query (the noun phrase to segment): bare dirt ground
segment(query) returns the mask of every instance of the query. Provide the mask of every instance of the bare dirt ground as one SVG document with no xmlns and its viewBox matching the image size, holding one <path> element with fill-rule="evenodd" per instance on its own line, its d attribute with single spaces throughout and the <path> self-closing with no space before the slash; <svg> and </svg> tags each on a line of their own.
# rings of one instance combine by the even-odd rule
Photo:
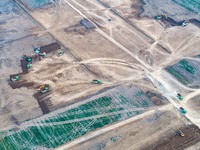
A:
<svg viewBox="0 0 200 150">
<path fill-rule="evenodd" d="M 22 121 L 36 117 L 42 115 L 41 109 L 39 107 L 33 96 L 33 90 L 22 87 L 23 88 L 13 90 L 8 84 L 6 80 L 10 74 L 17 73 L 21 73 L 20 60 L 23 54 L 29 54 L 33 53 L 33 48 L 41 45 L 50 43 L 54 41 L 52 38 L 45 34 L 44 36 L 39 38 L 33 35 L 29 35 L 32 30 L 39 30 L 36 24 L 29 20 L 29 18 L 19 9 L 17 7 L 12 1 L 6 0 L 7 1 L 2 1 L 0 5 L 2 6 L 0 12 L 1 15 L 0 20 L 0 30 L 1 34 L 0 39 L 1 39 L 0 44 L 0 109 L 1 115 L 0 113 L 1 123 L 0 128 L 5 129 L 10 126 L 17 124 Z M 3 7 L 6 5 L 8 7 Z"/>
<path fill-rule="evenodd" d="M 39 106 L 40 102 L 48 105 L 48 109 L 47 113 L 73 103 L 79 102 L 83 99 L 99 92 L 103 92 L 115 86 L 126 85 L 140 85 L 143 89 L 154 90 L 166 97 L 170 103 L 166 110 L 162 110 L 162 104 L 156 97 L 152 98 L 153 104 L 160 105 L 160 109 L 153 116 L 143 116 L 131 124 L 125 125 L 128 121 L 124 122 L 124 127 L 110 126 L 110 131 L 100 136 L 101 131 L 92 133 L 98 138 L 94 138 L 87 142 L 81 139 L 85 143 L 73 149 L 89 149 L 93 150 L 97 147 L 108 149 L 134 149 L 146 149 L 145 145 L 159 148 L 172 147 L 176 141 L 185 141 L 186 145 L 180 148 L 191 146 L 199 141 L 199 132 L 197 128 L 192 126 L 185 130 L 187 135 L 190 132 L 197 132 L 196 140 L 189 136 L 181 139 L 175 135 L 176 131 L 180 128 L 187 126 L 188 122 L 200 126 L 200 122 L 196 117 L 191 107 L 187 106 L 187 101 L 199 94 L 199 91 L 186 87 L 173 78 L 162 69 L 175 63 L 183 57 L 189 57 L 199 54 L 200 42 L 200 29 L 192 23 L 185 27 L 177 26 L 169 26 L 162 22 L 153 20 L 154 15 L 160 15 L 163 11 L 171 17 L 175 14 L 170 14 L 171 10 L 181 9 L 175 18 L 186 19 L 191 17 L 191 13 L 176 5 L 171 9 L 171 2 L 158 2 L 152 1 L 151 5 L 147 0 L 142 14 L 141 9 L 141 3 L 137 1 L 123 0 L 119 1 L 109 0 L 94 1 L 90 0 L 59 0 L 47 5 L 34 9 L 30 8 L 24 0 L 17 1 L 6 0 L 0 4 L 9 6 L 1 9 L 0 31 L 2 32 L 0 39 L 0 66 L 1 72 L 0 83 L 1 117 L 3 122 L 0 126 L 2 130 L 17 124 L 22 121 L 38 117 L 43 113 Z M 21 73 L 20 61 L 22 54 L 26 54 L 30 56 L 34 56 L 33 49 L 37 47 L 48 45 L 57 41 L 61 46 L 65 54 L 60 57 L 57 56 L 57 52 L 51 53 L 45 58 L 39 61 L 34 62 L 28 74 L 22 75 L 20 81 L 15 83 L 26 82 L 35 83 L 27 87 L 23 87 L 16 89 L 11 89 L 5 80 L 9 75 Z M 43 95 L 33 95 L 36 93 L 35 88 L 42 84 L 50 84 L 50 92 Z M 80 20 L 86 18 L 95 28 L 89 30 L 80 24 Z M 178 110 L 181 105 L 189 111 L 184 117 Z M 99 85 L 91 84 L 92 79 L 101 79 L 104 83 Z M 181 91 L 185 101 L 178 101 L 176 94 Z M 195 142 L 187 144 L 188 138 Z M 165 138 L 164 144 L 158 140 Z M 172 142 L 167 140 L 173 138 Z M 104 132 L 109 128 L 105 127 Z M 159 9 L 155 9 L 162 5 Z M 168 3 L 169 6 L 165 8 Z"/>
</svg>

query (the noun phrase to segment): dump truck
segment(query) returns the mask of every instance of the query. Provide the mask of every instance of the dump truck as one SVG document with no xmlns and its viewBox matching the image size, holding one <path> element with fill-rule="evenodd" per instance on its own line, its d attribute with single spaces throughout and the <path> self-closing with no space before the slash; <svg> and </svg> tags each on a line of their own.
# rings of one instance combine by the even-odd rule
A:
<svg viewBox="0 0 200 150">
<path fill-rule="evenodd" d="M 95 79 L 91 82 L 94 84 L 101 84 L 103 82 L 99 79 Z"/>
<path fill-rule="evenodd" d="M 183 98 L 181 94 L 179 93 L 177 93 L 177 96 L 179 100 L 183 100 Z"/>
<path fill-rule="evenodd" d="M 48 92 L 50 87 L 48 84 L 43 84 L 45 85 L 41 85 L 37 87 L 36 86 L 36 90 L 42 93 Z"/>
<path fill-rule="evenodd" d="M 188 112 L 182 107 L 179 108 L 179 109 L 182 114 L 186 114 Z"/>
</svg>

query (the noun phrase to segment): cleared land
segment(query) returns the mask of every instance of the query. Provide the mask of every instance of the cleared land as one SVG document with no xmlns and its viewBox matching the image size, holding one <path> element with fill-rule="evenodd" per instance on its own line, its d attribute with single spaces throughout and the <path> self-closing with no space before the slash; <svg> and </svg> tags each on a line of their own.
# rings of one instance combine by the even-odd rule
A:
<svg viewBox="0 0 200 150">
<path fill-rule="evenodd" d="M 98 149 L 140 149 L 165 149 L 170 148 L 181 149 L 189 147 L 199 142 L 199 130 L 195 125 L 200 126 L 197 108 L 193 108 L 196 103 L 189 105 L 191 99 L 199 97 L 199 64 L 200 30 L 198 26 L 192 22 L 184 28 L 180 26 L 179 22 L 188 19 L 198 19 L 199 15 L 171 1 L 151 1 L 145 0 L 146 4 L 139 1 L 123 0 L 118 1 L 110 0 L 60 0 L 52 1 L 48 0 L 42 1 L 18 0 L 14 1 L 6 0 L 0 3 L 0 7 L 5 6 L 0 11 L 0 30 L 2 37 L 0 37 L 0 84 L 1 116 L 0 149 L 50 149 L 54 148 L 63 149 L 85 149 L 89 150 Z M 50 91 L 42 94 L 35 89 L 41 84 L 50 84 Z M 27 62 L 21 57 L 24 54 L 34 59 L 30 69 L 26 68 Z M 47 52 L 46 57 L 36 55 L 33 50 L 39 46 L 42 52 Z M 153 18 L 166 12 L 169 18 L 157 21 Z M 8 83 L 7 78 L 19 75 L 20 80 Z M 176 133 L 180 128 L 187 135 L 182 138 Z M 92 79 L 101 79 L 103 84 L 92 84 Z M 182 106 L 188 111 L 184 116 L 178 109 Z M 179 91 L 183 96 L 183 101 L 178 100 L 177 94 Z M 194 10 L 198 9 L 195 4 L 189 7 Z M 64 52 L 63 56 L 59 56 L 59 52 Z M 87 23 L 80 23 L 84 18 Z M 93 25 L 90 29 L 87 24 Z"/>
</svg>

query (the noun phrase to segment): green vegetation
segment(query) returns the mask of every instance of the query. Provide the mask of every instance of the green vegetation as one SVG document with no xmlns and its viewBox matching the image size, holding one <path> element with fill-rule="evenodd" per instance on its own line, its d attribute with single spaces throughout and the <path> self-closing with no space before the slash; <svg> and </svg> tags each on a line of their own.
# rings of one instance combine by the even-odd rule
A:
<svg viewBox="0 0 200 150">
<path fill-rule="evenodd" d="M 193 13 L 197 13 L 200 12 L 200 0 L 173 0 L 174 2 L 187 9 L 190 11 L 195 12 Z"/>
<path fill-rule="evenodd" d="M 195 73 L 195 69 L 185 60 L 184 59 L 180 61 L 179 62 L 180 67 L 184 69 L 188 72 L 194 74 Z"/>
<path fill-rule="evenodd" d="M 187 79 L 186 79 L 178 72 L 171 67 L 168 67 L 166 70 L 171 74 L 179 81 L 186 85 L 189 83 Z"/>
<path fill-rule="evenodd" d="M 48 148 L 54 148 L 59 146 L 74 139 L 94 130 L 119 121 L 139 114 L 143 111 L 134 111 L 134 108 L 139 107 L 149 107 L 148 99 L 143 93 L 142 91 L 138 91 L 139 94 L 136 100 L 129 99 L 123 95 L 114 95 L 114 97 L 109 97 L 105 96 L 86 103 L 79 106 L 58 114 L 38 123 L 37 124 L 18 131 L 19 132 L 14 132 L 13 130 L 7 131 L 7 136 L 4 137 L 5 133 L 2 133 L 0 144 L 0 150 L 20 150 L 24 149 L 29 150 L 39 147 L 37 146 Z M 133 109 L 133 111 L 126 111 L 128 109 Z M 122 110 L 125 110 L 123 113 Z M 137 95 L 137 93 L 134 94 Z"/>
</svg>

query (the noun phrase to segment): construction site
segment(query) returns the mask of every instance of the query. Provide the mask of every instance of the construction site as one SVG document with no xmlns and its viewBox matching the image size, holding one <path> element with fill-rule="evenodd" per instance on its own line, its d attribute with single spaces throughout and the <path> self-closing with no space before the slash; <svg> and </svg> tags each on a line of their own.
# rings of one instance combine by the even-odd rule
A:
<svg viewBox="0 0 200 150">
<path fill-rule="evenodd" d="M 200 122 L 199 118 L 200 96 L 200 9 L 198 0 L 174 0 L 159 1 L 153 0 L 47 0 L 5 0 L 0 2 L 0 113 L 0 150 L 47 150 L 51 149 L 66 150 L 172 150 L 186 149 L 191 150 L 200 149 Z"/>
</svg>

